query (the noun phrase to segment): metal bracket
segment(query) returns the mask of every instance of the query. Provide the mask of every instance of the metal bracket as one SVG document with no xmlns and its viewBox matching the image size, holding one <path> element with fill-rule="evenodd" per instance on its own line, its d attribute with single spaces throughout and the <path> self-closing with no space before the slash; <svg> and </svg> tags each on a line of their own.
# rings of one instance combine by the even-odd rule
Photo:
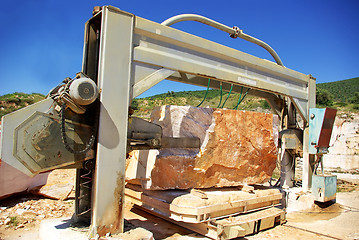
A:
<svg viewBox="0 0 359 240">
<path fill-rule="evenodd" d="M 236 31 L 234 33 L 230 34 L 230 37 L 235 39 L 236 38 L 241 34 L 244 32 L 239 28 L 240 27 L 235 26 L 232 28 Z"/>
<path fill-rule="evenodd" d="M 134 117 L 129 117 L 128 136 L 128 151 L 135 150 L 144 150 L 166 148 L 200 148 L 200 139 L 196 137 L 178 137 L 180 138 L 166 137 L 162 136 L 162 128 L 161 126 L 144 120 L 140 118 Z"/>
</svg>

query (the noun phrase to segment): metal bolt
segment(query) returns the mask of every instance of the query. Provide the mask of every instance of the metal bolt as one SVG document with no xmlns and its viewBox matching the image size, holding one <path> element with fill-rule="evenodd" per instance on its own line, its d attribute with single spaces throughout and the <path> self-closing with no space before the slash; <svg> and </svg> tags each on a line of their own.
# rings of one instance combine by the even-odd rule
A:
<svg viewBox="0 0 359 240">
<path fill-rule="evenodd" d="M 313 74 L 309 74 L 309 78 L 314 79 L 312 80 L 316 80 L 316 78 L 311 75 Z"/>
<path fill-rule="evenodd" d="M 88 160 L 84 162 L 83 165 L 84 169 L 89 170 L 93 169 L 94 165 L 93 161 L 92 160 Z"/>
<path fill-rule="evenodd" d="M 236 26 L 235 26 L 232 28 L 236 31 L 232 34 L 230 34 L 231 39 L 232 38 L 237 38 L 241 33 L 242 35 L 242 30 Z"/>
<path fill-rule="evenodd" d="M 150 141 L 150 145 L 153 147 L 159 147 L 160 146 L 160 142 L 159 139 L 151 139 Z"/>
</svg>

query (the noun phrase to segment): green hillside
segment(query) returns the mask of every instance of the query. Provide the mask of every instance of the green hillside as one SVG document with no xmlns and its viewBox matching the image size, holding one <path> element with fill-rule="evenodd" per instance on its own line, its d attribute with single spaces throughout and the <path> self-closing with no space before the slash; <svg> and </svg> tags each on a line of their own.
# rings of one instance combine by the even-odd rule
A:
<svg viewBox="0 0 359 240">
<path fill-rule="evenodd" d="M 317 88 L 322 89 L 324 89 L 331 93 L 334 101 L 337 102 L 349 102 L 356 92 L 359 92 L 359 77 L 355 78 L 332 82 L 325 83 L 321 83 L 317 84 Z"/>
<path fill-rule="evenodd" d="M 330 107 L 345 111 L 359 111 L 359 77 L 356 78 L 333 82 L 317 84 L 317 107 Z M 167 105 L 186 105 L 197 106 L 203 99 L 206 94 L 206 90 L 200 91 L 167 92 L 167 93 L 160 94 L 145 98 L 137 99 L 134 101 L 135 115 L 145 117 L 147 117 L 152 110 L 154 106 Z M 255 97 L 247 96 L 243 102 L 238 107 L 238 109 L 247 110 L 263 111 L 270 108 L 266 101 Z M 206 98 L 201 106 L 207 107 L 222 107 L 223 104 L 228 95 L 227 91 L 222 93 L 222 102 L 220 99 L 221 94 L 219 90 L 209 90 Z M 224 107 L 227 108 L 232 109 L 236 107 L 240 94 L 236 93 L 230 95 Z"/>
<path fill-rule="evenodd" d="M 27 106 L 44 99 L 45 97 L 44 95 L 37 93 L 28 94 L 24 93 L 15 92 L 15 93 L 3 95 L 4 96 L 0 96 L 0 120 L 2 116 Z"/>
<path fill-rule="evenodd" d="M 346 111 L 359 111 L 359 77 L 340 81 L 317 84 L 317 107 L 331 107 Z M 134 99 L 132 106 L 135 111 L 134 115 L 141 117 L 148 118 L 154 106 L 169 105 L 187 105 L 196 106 L 200 104 L 206 94 L 206 90 L 201 91 L 191 91 L 173 92 L 173 91 L 144 98 Z M 0 118 L 4 115 L 41 100 L 46 96 L 37 93 L 29 94 L 16 92 L 16 93 L 0 96 Z M 237 106 L 240 94 L 236 93 L 230 94 L 228 98 L 228 92 L 222 92 L 222 98 L 220 90 L 209 90 L 205 99 L 201 106 L 204 107 L 222 107 L 225 101 L 224 108 L 233 109 Z M 238 105 L 238 109 L 244 110 L 265 111 L 269 111 L 270 107 L 265 100 L 250 96 L 246 96 L 244 100 Z"/>
<path fill-rule="evenodd" d="M 350 103 L 356 92 L 359 92 L 359 77 L 355 78 L 327 83 L 321 83 L 317 84 L 317 89 L 323 89 L 328 91 L 331 95 L 333 101 L 338 102 L 346 102 Z M 197 99 L 199 101 L 204 97 L 206 90 L 196 91 L 171 92 L 160 94 L 145 98 L 143 98 L 147 100 L 164 99 L 167 97 L 174 97 L 176 98 L 183 97 L 189 100 Z M 207 101 L 219 98 L 220 94 L 220 90 L 209 90 L 206 99 Z M 238 94 L 231 94 L 231 98 L 240 95 Z M 227 93 L 222 92 L 225 99 Z"/>
<path fill-rule="evenodd" d="M 183 106 L 188 105 L 193 106 L 197 106 L 201 103 L 204 98 L 206 94 L 206 90 L 201 91 L 193 91 L 171 92 L 155 95 L 150 97 L 135 99 L 131 107 L 135 109 L 134 115 L 139 117 L 148 118 L 154 106 L 169 105 L 176 105 Z M 236 108 L 237 104 L 239 109 L 246 110 L 265 111 L 270 109 L 270 108 L 266 101 L 261 99 L 250 96 L 246 96 L 243 101 L 238 105 L 238 103 L 240 95 L 239 93 L 233 93 L 228 96 L 228 92 L 223 92 L 221 101 L 221 94 L 220 90 L 209 90 L 205 99 L 201 105 L 201 107 L 213 107 L 211 108 L 222 107 L 232 109 Z M 244 91 L 241 98 L 245 95 Z"/>
</svg>

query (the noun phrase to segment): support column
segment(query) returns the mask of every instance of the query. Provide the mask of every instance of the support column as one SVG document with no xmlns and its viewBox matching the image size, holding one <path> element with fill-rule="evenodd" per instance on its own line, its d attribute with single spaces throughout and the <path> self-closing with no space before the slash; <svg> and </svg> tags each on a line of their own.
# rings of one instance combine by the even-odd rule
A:
<svg viewBox="0 0 359 240">
<path fill-rule="evenodd" d="M 125 167 L 127 140 L 128 110 L 130 98 L 130 76 L 131 68 L 133 27 L 134 23 L 134 16 L 112 7 L 107 6 L 102 8 L 102 16 L 99 59 L 98 85 L 101 91 L 100 100 L 100 110 L 98 134 L 98 141 L 93 191 L 92 222 L 90 236 L 91 238 L 97 235 L 102 236 L 110 232 L 113 234 L 123 231 L 123 212 Z"/>
<path fill-rule="evenodd" d="M 288 149 L 286 149 L 285 141 L 282 141 L 281 150 L 281 178 L 280 185 L 281 187 L 285 186 L 292 187 L 294 186 L 295 174 L 295 156 L 291 154 L 290 153 Z M 292 129 L 296 128 L 296 113 L 294 105 L 292 103 L 289 98 L 287 99 L 286 114 L 283 120 L 282 118 L 283 125 L 283 129 Z"/>
<path fill-rule="evenodd" d="M 303 162 L 302 181 L 302 185 L 303 191 L 307 191 L 311 189 L 313 170 L 313 166 L 315 155 L 309 154 L 309 126 L 305 126 L 305 128 L 303 134 Z M 307 106 L 308 123 L 306 124 L 309 124 L 309 109 L 315 107 L 316 105 L 316 79 L 310 75 L 309 74 L 308 96 L 308 108 Z"/>
<path fill-rule="evenodd" d="M 280 185 L 282 187 L 284 186 L 293 187 L 294 183 L 295 171 L 295 159 L 286 149 L 285 151 L 282 147 L 282 151 L 284 151 L 284 153 L 281 157 L 281 172 L 280 176 L 281 180 Z"/>
<path fill-rule="evenodd" d="M 309 127 L 308 127 L 304 129 L 303 144 L 303 162 L 302 181 L 302 187 L 304 192 L 310 190 L 312 182 L 313 168 L 314 159 L 315 155 L 309 154 L 308 149 L 309 145 Z"/>
</svg>

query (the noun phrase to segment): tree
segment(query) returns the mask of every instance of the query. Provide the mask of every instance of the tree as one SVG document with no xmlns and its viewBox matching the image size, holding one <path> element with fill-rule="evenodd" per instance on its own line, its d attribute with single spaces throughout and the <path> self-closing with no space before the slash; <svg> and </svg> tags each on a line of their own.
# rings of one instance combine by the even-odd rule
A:
<svg viewBox="0 0 359 240">
<path fill-rule="evenodd" d="M 138 103 L 137 99 L 133 99 L 132 101 L 131 108 L 134 110 L 138 110 Z"/>
<path fill-rule="evenodd" d="M 349 101 L 350 103 L 359 104 L 359 92 L 355 92 L 354 97 L 353 95 L 350 99 L 349 97 Z"/>
<path fill-rule="evenodd" d="M 333 103 L 333 95 L 328 91 L 324 89 L 318 88 L 316 90 L 316 103 L 319 105 L 327 106 L 331 106 Z"/>
</svg>

